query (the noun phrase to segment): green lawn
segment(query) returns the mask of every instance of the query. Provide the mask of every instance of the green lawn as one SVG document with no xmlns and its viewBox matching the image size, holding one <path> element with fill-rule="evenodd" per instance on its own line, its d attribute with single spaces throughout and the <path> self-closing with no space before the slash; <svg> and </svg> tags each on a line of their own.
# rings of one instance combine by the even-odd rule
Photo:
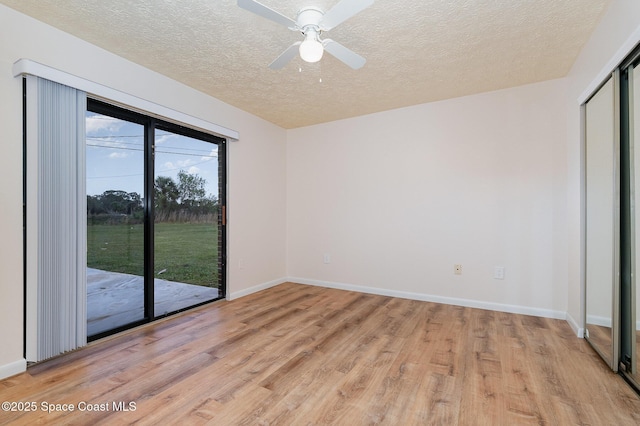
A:
<svg viewBox="0 0 640 426">
<path fill-rule="evenodd" d="M 164 223 L 155 223 L 155 252 L 154 275 L 157 278 L 212 287 L 217 287 L 218 280 L 217 241 L 218 227 L 214 224 Z M 143 225 L 117 224 L 119 225 L 88 225 L 87 230 L 87 266 L 98 269 L 139 275 L 143 275 Z"/>
</svg>

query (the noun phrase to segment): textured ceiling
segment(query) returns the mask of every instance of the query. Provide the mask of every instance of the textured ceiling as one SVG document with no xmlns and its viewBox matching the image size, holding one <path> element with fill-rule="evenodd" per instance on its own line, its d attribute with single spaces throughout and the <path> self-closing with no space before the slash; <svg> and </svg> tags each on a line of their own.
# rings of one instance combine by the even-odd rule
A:
<svg viewBox="0 0 640 426">
<path fill-rule="evenodd" d="M 611 0 L 377 0 L 372 6 L 333 29 L 323 37 L 336 40 L 368 59 L 363 69 L 353 70 L 327 54 L 317 64 L 307 64 L 297 57 L 280 71 L 268 69 L 269 63 L 301 36 L 279 25 L 239 8 L 234 0 L 0 0 L 1 3 L 139 64 L 149 68 L 285 128 L 293 128 L 407 106 L 531 83 L 565 76 Z M 303 6 L 316 6 L 326 11 L 338 0 L 260 0 L 266 5 L 294 19 Z"/>
</svg>

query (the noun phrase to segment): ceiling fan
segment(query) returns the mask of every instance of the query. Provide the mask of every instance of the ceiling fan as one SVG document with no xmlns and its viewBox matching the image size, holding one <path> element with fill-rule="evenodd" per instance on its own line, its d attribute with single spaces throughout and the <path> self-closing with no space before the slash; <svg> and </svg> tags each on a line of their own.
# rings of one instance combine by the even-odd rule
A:
<svg viewBox="0 0 640 426">
<path fill-rule="evenodd" d="M 313 7 L 306 7 L 300 10 L 294 20 L 254 0 L 237 0 L 238 6 L 265 18 L 288 27 L 290 30 L 302 33 L 304 40 L 295 42 L 289 47 L 268 66 L 272 69 L 281 69 L 299 52 L 301 58 L 307 62 L 313 63 L 321 60 L 324 50 L 353 69 L 358 69 L 365 65 L 366 59 L 339 43 L 329 39 L 321 40 L 320 35 L 326 32 L 373 4 L 375 0 L 342 0 L 325 13 L 321 9 Z"/>
</svg>

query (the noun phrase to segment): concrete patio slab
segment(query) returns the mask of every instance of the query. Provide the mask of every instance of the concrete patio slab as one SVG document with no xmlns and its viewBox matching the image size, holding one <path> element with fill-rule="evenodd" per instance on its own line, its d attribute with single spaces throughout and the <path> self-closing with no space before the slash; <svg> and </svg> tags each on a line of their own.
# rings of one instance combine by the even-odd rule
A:
<svg viewBox="0 0 640 426">
<path fill-rule="evenodd" d="M 134 275 L 87 268 L 87 327 L 88 337 L 137 321 L 142 320 L 144 316 L 143 308 L 144 302 L 143 277 Z M 155 316 L 160 316 L 204 302 L 218 298 L 218 289 L 190 284 L 175 282 L 159 279 L 154 279 L 155 297 L 155 304 L 154 308 Z"/>
</svg>

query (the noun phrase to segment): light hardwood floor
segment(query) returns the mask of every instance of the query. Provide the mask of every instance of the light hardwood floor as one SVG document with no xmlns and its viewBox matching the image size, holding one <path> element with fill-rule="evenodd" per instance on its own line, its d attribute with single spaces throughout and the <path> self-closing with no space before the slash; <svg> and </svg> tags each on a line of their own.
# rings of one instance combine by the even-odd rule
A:
<svg viewBox="0 0 640 426">
<path fill-rule="evenodd" d="M 640 425 L 640 399 L 618 375 L 612 374 L 583 339 L 578 339 L 564 321 L 451 306 L 287 283 L 231 302 L 222 301 L 105 340 L 30 368 L 27 373 L 0 381 L 0 401 L 36 402 L 37 412 L 0 412 L 0 423 L 31 424 L 203 424 L 220 425 L 287 424 L 494 425 L 548 424 Z M 75 404 L 76 411 L 46 413 L 41 410 L 43 402 Z M 78 403 L 108 404 L 109 412 L 77 412 Z M 136 411 L 114 411 L 112 402 L 135 402 Z"/>
</svg>

